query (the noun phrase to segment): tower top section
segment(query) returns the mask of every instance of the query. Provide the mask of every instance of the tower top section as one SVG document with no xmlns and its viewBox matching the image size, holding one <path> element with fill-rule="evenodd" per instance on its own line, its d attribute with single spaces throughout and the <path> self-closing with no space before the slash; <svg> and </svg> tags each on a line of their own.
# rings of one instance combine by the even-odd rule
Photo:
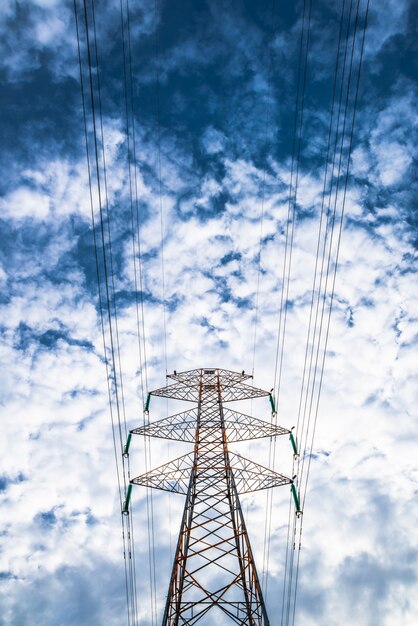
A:
<svg viewBox="0 0 418 626">
<path fill-rule="evenodd" d="M 190 370 L 183 372 L 174 371 L 172 374 L 168 374 L 167 377 L 176 381 L 189 385 L 200 385 L 203 379 L 207 382 L 213 379 L 214 383 L 219 381 L 223 386 L 231 386 L 236 384 L 245 380 L 251 379 L 253 375 L 246 374 L 244 370 L 240 373 L 220 368 L 215 368 L 202 368 Z"/>
<path fill-rule="evenodd" d="M 259 397 L 268 396 L 269 392 L 256 388 L 250 385 L 244 383 L 253 377 L 243 371 L 241 373 L 219 368 L 202 368 L 181 372 L 176 371 L 166 376 L 175 381 L 174 383 L 162 388 L 152 391 L 151 395 L 196 402 L 202 399 L 202 394 L 206 395 L 211 392 L 219 394 L 223 402 L 248 399 Z"/>
</svg>

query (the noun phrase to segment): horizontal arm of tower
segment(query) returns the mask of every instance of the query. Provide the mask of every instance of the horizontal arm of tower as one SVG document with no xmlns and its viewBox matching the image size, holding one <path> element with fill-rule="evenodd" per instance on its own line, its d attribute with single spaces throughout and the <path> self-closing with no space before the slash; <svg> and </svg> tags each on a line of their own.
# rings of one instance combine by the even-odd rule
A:
<svg viewBox="0 0 418 626">
<path fill-rule="evenodd" d="M 222 402 L 236 401 L 240 400 L 251 399 L 259 397 L 265 397 L 270 395 L 269 392 L 252 386 L 241 383 L 237 385 L 232 387 L 224 387 L 221 389 L 222 397 Z"/>
<path fill-rule="evenodd" d="M 158 467 L 131 480 L 131 483 L 180 494 L 187 494 L 191 470 L 193 465 L 194 453 L 189 453 L 185 455 Z"/>
<path fill-rule="evenodd" d="M 268 468 L 239 455 L 234 453 L 230 453 L 231 469 L 232 467 L 235 482 L 238 493 L 246 493 L 293 483 L 291 479 Z"/>
<path fill-rule="evenodd" d="M 219 384 L 212 382 L 203 385 L 203 392 L 216 394 L 220 391 L 223 402 L 235 401 L 270 396 L 269 392 L 252 386 L 241 383 L 236 383 L 232 386 L 228 384 Z M 149 392 L 154 396 L 197 402 L 199 399 L 201 388 L 200 384 L 187 384 L 180 382 Z"/>
<path fill-rule="evenodd" d="M 136 428 L 131 431 L 134 434 L 150 436 L 166 439 L 193 443 L 195 440 L 196 425 L 198 416 L 198 408 L 192 408 L 192 409 L 170 416 L 144 426 Z"/>
<path fill-rule="evenodd" d="M 190 476 L 193 465 L 194 453 L 189 453 L 154 469 L 133 479 L 132 483 L 180 494 L 187 494 Z M 235 482 L 238 493 L 246 493 L 288 484 L 292 482 L 289 478 L 237 454 L 229 453 L 230 467 L 233 472 Z M 202 455 L 202 462 L 195 467 L 196 475 L 201 482 L 202 489 L 206 483 L 208 487 L 215 485 L 223 480 L 225 475 L 224 455 L 220 454 L 206 459 Z"/>
<path fill-rule="evenodd" d="M 181 383 L 177 383 L 175 384 L 166 386 L 150 392 L 151 396 L 156 396 L 187 401 L 197 402 L 199 398 L 199 388 L 197 385 L 192 387 Z"/>
<path fill-rule="evenodd" d="M 271 423 L 233 410 L 228 408 L 224 408 L 223 413 L 226 431 L 227 431 L 227 438 L 229 442 L 241 441 L 290 434 L 289 430 L 280 426 Z"/>
<path fill-rule="evenodd" d="M 223 412 L 224 423 L 227 434 L 228 442 L 241 441 L 290 434 L 289 430 L 282 427 L 260 419 L 225 408 Z M 198 416 L 198 409 L 194 408 L 132 430 L 131 432 L 135 434 L 193 443 L 195 441 L 196 427 Z M 210 436 L 210 431 L 217 433 L 220 424 L 218 412 L 210 419 L 206 418 L 201 426 L 205 431 L 206 437 Z"/>
</svg>

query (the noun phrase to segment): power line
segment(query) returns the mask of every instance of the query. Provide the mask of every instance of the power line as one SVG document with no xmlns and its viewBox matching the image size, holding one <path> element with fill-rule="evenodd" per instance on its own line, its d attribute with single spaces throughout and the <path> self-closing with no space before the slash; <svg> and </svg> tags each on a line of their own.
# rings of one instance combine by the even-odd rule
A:
<svg viewBox="0 0 418 626">
<path fill-rule="evenodd" d="M 303 520 L 301 519 L 299 525 L 299 549 L 296 564 L 296 570 L 295 581 L 293 581 L 293 571 L 294 561 L 292 561 L 289 573 L 288 594 L 287 624 L 294 619 L 296 607 L 296 595 L 299 571 L 299 566 L 301 539 L 301 535 Z M 330 184 L 332 189 L 335 162 L 337 151 L 339 126 L 342 102 L 344 81 L 350 29 L 352 6 L 353 2 L 351 0 L 347 24 L 346 42 L 345 46 L 343 66 L 340 80 L 341 84 L 340 97 L 336 127 L 335 132 L 335 140 L 333 161 Z M 306 403 L 305 399 L 305 407 L 300 436 L 301 444 L 302 463 L 298 462 L 298 468 L 299 480 L 300 482 L 305 460 L 306 448 L 306 443 L 304 448 L 303 443 L 304 436 L 308 438 L 310 419 L 305 429 Z M 323 257 L 320 274 L 320 286 L 318 296 L 318 307 L 320 298 L 327 236 L 329 227 L 329 220 L 330 212 L 328 207 L 324 240 Z M 312 357 L 315 344 L 315 333 L 317 325 L 317 317 L 318 309 L 317 310 L 314 327 L 314 342 L 313 340 L 306 395 L 306 399 L 309 390 L 309 386 L 312 369 Z M 291 618 L 290 608 L 292 595 L 294 595 L 293 609 L 292 610 L 293 617 Z M 337 53 L 336 66 L 336 75 L 338 71 L 338 55 Z M 331 238 L 333 230 L 334 221 L 331 221 Z M 344 3 L 341 14 L 341 20 L 344 16 Z M 318 352 L 320 347 L 320 336 L 317 345 Z M 341 142 L 341 155 L 343 148 L 343 142 Z M 331 108 L 331 113 L 333 110 L 334 102 Z M 314 385 L 312 388 L 312 395 L 314 390 Z M 296 547 L 294 542 L 293 551 Z M 302 469 L 300 472 L 300 465 L 302 465 Z M 314 266 L 316 272 L 317 265 Z M 300 497 L 300 487 L 299 489 L 299 499 Z M 299 429 L 299 418 L 298 425 L 297 429 Z M 324 195 L 325 193 L 325 184 L 324 186 Z M 320 239 L 320 231 L 318 237 Z"/>
<path fill-rule="evenodd" d="M 96 179 L 102 256 L 101 261 L 103 273 L 104 297 L 102 295 L 101 279 L 92 187 L 91 163 L 89 144 L 84 81 L 77 4 L 74 0 L 74 8 L 76 25 L 84 124 L 88 170 L 93 232 L 103 345 L 104 349 L 108 389 L 108 397 L 111 416 L 113 441 L 117 475 L 120 506 L 122 512 L 122 496 L 121 473 L 125 492 L 129 478 L 129 459 L 123 455 L 123 442 L 121 412 L 123 416 L 124 433 L 126 438 L 127 431 L 118 325 L 113 260 L 105 150 L 102 100 L 100 82 L 100 74 L 97 35 L 94 7 L 92 2 L 90 19 L 86 0 L 82 4 L 84 13 L 85 45 L 87 61 L 91 119 L 91 130 L 94 149 L 94 167 Z M 138 621 L 138 606 L 137 602 L 134 539 L 132 516 L 126 519 L 121 515 L 122 537 L 123 544 L 128 625 Z M 94 85 L 92 55 L 94 55 L 96 68 L 96 86 Z M 107 341 L 104 319 L 104 311 L 106 311 L 109 336 Z M 100 171 L 103 168 L 104 192 L 105 202 L 103 205 L 102 183 Z M 117 420 L 117 426 L 113 414 L 113 396 L 115 401 Z M 119 446 L 116 442 L 116 430 L 119 434 Z M 90 40 L 90 31 L 92 27 L 93 45 Z M 110 348 L 110 367 L 107 357 Z M 110 384 L 113 380 L 113 394 Z M 96 98 L 98 112 L 96 114 Z M 120 405 L 120 397 L 122 404 L 122 412 Z M 104 229 L 107 220 L 107 230 Z M 100 132 L 101 146 L 99 140 Z"/>
<path fill-rule="evenodd" d="M 299 167 L 298 160 L 300 154 L 305 96 L 307 62 L 309 47 L 309 35 L 311 23 L 311 10 L 312 0 L 310 0 L 309 8 L 307 44 L 305 48 L 306 8 L 308 0 L 304 0 L 298 68 L 292 149 L 290 177 L 288 200 L 288 211 L 286 225 L 285 245 L 280 302 L 279 319 L 276 354 L 274 381 L 277 403 L 279 403 L 280 397 L 282 370 L 286 329 L 287 309 L 289 292 L 292 256 L 295 227 L 296 213 L 297 187 L 298 173 L 295 184 L 293 182 L 295 162 L 297 163 L 297 172 Z M 299 128 L 298 148 L 295 147 Z M 301 81 L 303 71 L 302 88 Z M 305 50 L 305 57 L 302 56 Z"/>
<path fill-rule="evenodd" d="M 92 14 L 95 56 L 97 72 L 96 78 L 97 82 L 97 87 L 100 125 L 103 167 L 103 171 L 105 194 L 105 202 L 107 217 L 108 243 L 110 262 L 111 289 L 113 302 L 116 337 L 116 349 L 119 366 L 119 383 L 121 391 L 122 409 L 125 439 L 127 439 L 127 430 L 124 395 L 122 367 L 121 362 L 116 301 L 113 265 L 112 243 L 110 221 L 107 181 L 105 149 L 103 122 L 102 101 L 100 83 L 100 72 L 98 52 L 96 22 L 95 17 L 94 2 L 92 2 Z M 129 520 L 122 520 L 122 524 L 126 521 L 125 530 L 127 534 L 128 546 L 128 557 L 130 580 L 130 587 L 132 607 L 132 613 L 136 624 L 138 620 L 137 596 L 136 583 L 136 576 L 134 560 L 134 539 L 132 521 L 132 514 Z M 121 453 L 124 488 L 126 492 L 130 472 L 129 467 L 129 455 L 127 458 L 123 453 L 123 441 L 121 441 Z M 103 253 L 106 254 L 105 246 L 103 246 Z M 117 373 L 115 369 L 115 382 L 117 378 Z M 110 332 L 112 338 L 112 328 L 110 325 Z M 119 429 L 121 433 L 121 425 L 119 421 Z"/>
<path fill-rule="evenodd" d="M 98 250 L 94 212 L 94 205 L 93 198 L 89 143 L 88 137 L 84 79 L 83 74 L 80 37 L 80 32 L 76 0 L 74 0 L 74 10 L 77 40 L 77 48 L 79 67 L 81 95 L 82 99 L 83 121 L 86 151 L 90 203 L 96 272 L 98 291 L 98 297 L 103 346 L 105 357 L 106 377 L 108 393 L 108 399 L 112 430 L 112 434 L 117 478 L 120 508 L 122 509 L 122 495 L 116 439 L 115 432 L 115 427 L 108 361 L 106 357 L 107 351 L 107 346 L 103 310 L 103 302 L 100 275 Z M 129 597 L 129 579 L 126 558 L 124 558 L 125 585 L 128 625 L 131 625 L 131 616 Z M 122 521 L 122 540 L 124 556 L 126 555 L 126 540 L 123 519 Z"/>
<path fill-rule="evenodd" d="M 301 388 L 296 429 L 296 439 L 298 439 L 299 428 L 306 371 L 308 359 L 309 346 L 311 337 L 312 318 L 316 293 L 317 280 L 318 274 L 318 264 L 320 256 L 320 249 L 322 230 L 324 220 L 325 208 L 325 201 L 328 177 L 328 169 L 334 116 L 334 112 L 337 89 L 337 83 L 342 34 L 344 20 L 345 0 L 342 0 L 342 5 L 336 57 L 331 108 L 325 162 L 325 170 L 321 204 L 320 219 L 318 234 L 316 254 L 309 319 L 304 361 Z M 327 233 L 328 225 L 328 216 L 325 227 L 325 234 Z"/>
<path fill-rule="evenodd" d="M 274 381 L 273 389 L 276 393 L 276 402 L 279 403 L 286 331 L 287 312 L 288 304 L 294 235 L 295 231 L 297 197 L 304 111 L 311 25 L 312 0 L 308 3 L 304 0 L 299 47 L 299 53 L 296 90 L 291 163 L 288 202 L 288 210 L 286 226 L 285 244 L 279 314 Z M 267 594 L 268 587 L 273 501 L 273 494 L 268 493 L 266 507 L 267 532 L 265 536 L 264 552 L 265 560 L 265 593 Z M 269 464 L 273 456 L 273 470 L 276 464 L 276 438 L 273 442 L 273 453 L 271 453 L 271 442 L 269 453 Z M 277 412 L 273 418 L 277 425 Z M 295 182 L 293 182 L 296 161 L 296 167 Z"/>
<path fill-rule="evenodd" d="M 331 221 L 326 274 L 322 297 L 322 307 L 316 349 L 316 355 L 309 407 L 308 422 L 305 431 L 305 446 L 302 455 L 301 489 L 299 494 L 301 498 L 301 509 L 304 510 L 316 428 L 317 422 L 320 397 L 323 379 L 329 332 L 340 246 L 351 155 L 353 142 L 355 119 L 357 107 L 361 72 L 369 6 L 369 0 L 367 1 L 360 54 L 351 125 L 351 129 L 348 133 L 350 137 L 346 159 L 344 188 L 339 222 L 338 237 L 335 255 L 334 269 L 325 339 L 322 351 L 322 363 L 320 369 L 320 380 L 317 392 L 313 428 L 311 432 L 310 449 L 308 454 L 307 445 L 315 388 L 316 374 L 318 370 L 318 363 L 328 286 L 328 281 L 330 273 L 332 246 L 343 158 L 344 142 L 346 134 L 351 84 L 353 72 L 356 38 L 359 18 L 360 0 L 358 0 L 353 30 L 349 69 L 346 91 L 345 103 L 341 135 L 337 179 L 336 188 L 334 194 L 334 207 Z M 300 517 L 298 554 L 296 564 L 296 572 L 293 592 L 289 591 L 289 598 L 292 593 L 291 609 L 288 613 L 293 626 L 295 622 L 297 590 L 298 586 L 300 557 L 303 527 L 303 517 Z M 348 47 L 352 2 L 350 8 L 346 40 L 346 52 Z M 302 483 L 303 467 L 307 458 L 308 468 L 304 485 Z M 343 91 L 344 71 L 341 78 L 341 90 L 340 105 Z M 339 128 L 339 120 L 335 129 L 337 143 Z M 321 287 L 318 294 L 318 303 L 321 296 Z M 332 186 L 333 172 L 331 178 L 330 200 Z M 333 166 L 334 167 L 336 153 L 334 151 Z M 321 286 L 322 280 L 323 270 L 321 269 Z M 344 11 L 343 3 L 342 18 Z"/>
<path fill-rule="evenodd" d="M 356 113 L 357 109 L 360 80 L 364 49 L 365 38 L 367 27 L 370 0 L 367 0 L 362 37 L 357 79 L 355 93 L 351 126 L 349 133 L 349 145 L 347 151 L 347 162 L 345 175 L 343 195 L 338 232 L 338 237 L 335 256 L 332 283 L 328 313 L 327 325 L 325 335 L 324 348 L 322 354 L 322 359 L 315 412 L 314 427 L 310 449 L 312 453 L 313 442 L 318 414 L 320 395 L 322 386 L 326 355 L 328 342 L 332 309 L 335 291 L 335 287 L 342 233 L 343 220 L 345 211 L 345 204 L 348 184 L 350 165 L 350 161 L 353 143 Z M 303 503 L 306 498 L 306 491 L 312 454 L 308 454 L 308 467 L 303 498 Z M 354 55 L 355 35 L 354 36 L 350 65 L 351 66 L 353 62 Z M 347 91 L 347 105 L 346 110 L 348 109 L 349 85 Z M 327 275 L 329 275 L 328 269 L 330 266 L 330 256 L 328 262 Z M 344 124 L 343 135 L 345 134 L 346 118 Z M 340 176 L 338 176 L 337 184 L 339 187 Z M 325 306 L 325 295 L 324 293 L 323 306 Z M 358 9 L 360 4 L 360 0 L 358 0 Z"/>
<path fill-rule="evenodd" d="M 141 254 L 139 206 L 135 118 L 133 91 L 132 47 L 131 38 L 129 1 L 126 0 L 126 36 L 125 31 L 125 14 L 123 2 L 120 0 L 120 16 L 123 63 L 127 149 L 127 155 L 129 182 L 129 190 L 131 225 L 132 253 L 134 277 L 136 323 L 137 339 L 141 386 L 142 406 L 144 406 L 148 387 L 145 318 L 143 295 L 143 278 Z M 155 572 L 155 558 L 152 493 L 146 489 L 146 499 L 150 595 L 151 615 L 153 626 L 156 620 Z M 150 452 L 148 443 L 144 437 L 144 454 L 146 471 L 150 466 Z M 144 410 L 144 425 L 147 418 Z M 131 518 L 131 528 L 133 533 L 133 522 Z M 132 167 L 134 171 L 134 176 L 132 182 Z M 135 561 L 133 561 L 133 567 L 135 572 Z M 134 196 L 135 198 L 135 213 L 134 210 Z"/>
</svg>

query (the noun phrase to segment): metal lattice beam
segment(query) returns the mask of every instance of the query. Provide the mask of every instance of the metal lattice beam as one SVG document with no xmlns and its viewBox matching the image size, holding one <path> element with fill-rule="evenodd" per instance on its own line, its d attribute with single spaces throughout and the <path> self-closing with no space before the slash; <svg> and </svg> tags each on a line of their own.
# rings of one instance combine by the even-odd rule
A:
<svg viewBox="0 0 418 626">
<path fill-rule="evenodd" d="M 196 423 L 198 415 L 198 409 L 194 408 L 132 430 L 132 434 L 151 436 L 166 439 L 189 442 L 193 443 L 195 440 Z M 249 440 L 260 438 L 277 436 L 287 434 L 291 434 L 289 430 L 273 424 L 248 415 L 237 412 L 227 408 L 224 411 L 224 419 L 228 440 L 229 442 Z M 218 428 L 218 417 L 215 415 L 214 419 L 206 423 L 207 430 Z"/>
<path fill-rule="evenodd" d="M 181 494 L 187 494 L 191 472 L 194 467 L 194 456 L 192 452 L 156 468 L 135 478 L 130 482 L 140 485 Z M 230 468 L 233 472 L 237 491 L 242 494 L 292 483 L 290 479 L 278 473 L 237 454 L 229 452 Z M 225 465 L 222 453 L 214 454 L 214 450 L 209 447 L 206 453 L 202 453 L 200 460 L 204 464 L 205 471 L 210 472 L 211 480 L 215 483 L 222 480 L 225 472 Z M 201 468 L 196 467 L 196 472 Z"/>
<path fill-rule="evenodd" d="M 222 394 L 222 402 L 250 399 L 258 397 L 269 396 L 269 392 L 245 384 L 241 381 L 252 378 L 244 373 L 240 374 L 228 370 L 218 369 L 208 369 L 204 370 L 193 370 L 168 376 L 178 382 L 156 390 L 151 392 L 151 395 L 187 401 L 198 402 L 201 391 L 201 378 L 199 378 L 199 371 L 201 377 L 203 371 L 205 377 L 204 390 L 208 392 L 213 392 L 216 394 L 219 388 Z"/>
</svg>

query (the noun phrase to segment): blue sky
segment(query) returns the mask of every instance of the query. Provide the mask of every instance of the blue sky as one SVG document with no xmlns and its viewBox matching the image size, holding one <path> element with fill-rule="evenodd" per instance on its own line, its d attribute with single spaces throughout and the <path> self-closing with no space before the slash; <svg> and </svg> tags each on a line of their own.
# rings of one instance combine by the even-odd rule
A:
<svg viewBox="0 0 418 626">
<path fill-rule="evenodd" d="M 0 269 L 1 388 L 0 551 L 0 626 L 117 625 L 126 623 L 119 507 L 99 315 L 73 4 L 56 0 L 5 0 L 0 10 L 1 150 L 0 166 L 1 246 Z M 192 1 L 147 3 L 131 2 L 132 51 L 145 329 L 149 389 L 163 386 L 166 377 L 163 298 L 166 302 L 166 346 L 168 371 L 210 366 L 252 371 L 255 309 L 258 298 L 257 342 L 254 363 L 255 385 L 269 390 L 273 385 L 288 202 L 302 2 L 274 6 L 270 1 Z M 418 612 L 416 534 L 418 466 L 416 461 L 417 401 L 416 347 L 418 339 L 417 273 L 417 7 L 403 0 L 371 1 L 323 386 L 306 504 L 296 624 L 348 626 L 415 626 Z M 278 422 L 288 429 L 296 423 L 317 243 L 340 3 L 313 0 L 283 373 Z M 128 427 L 137 427 L 142 421 L 141 375 L 136 344 L 136 318 L 119 1 L 97 3 L 96 12 L 115 282 Z M 182 497 L 154 495 L 159 612 L 163 606 L 175 538 L 180 521 Z M 272 626 L 280 622 L 287 495 L 278 493 L 273 499 L 273 533 L 267 603 Z M 258 565 L 262 564 L 265 495 L 243 498 Z M 133 496 L 138 568 L 148 568 L 145 497 L 138 487 Z M 152 441 L 152 464 L 157 465 L 190 448 Z M 138 578 L 141 626 L 151 626 L 147 575 Z M 230 446 L 259 462 L 265 459 L 268 442 Z M 291 451 L 288 442 L 278 442 L 277 470 L 291 474 Z M 152 421 L 181 410 L 174 402 L 154 401 L 151 408 Z M 132 474 L 144 471 L 144 443 L 135 440 L 131 456 Z M 242 408 L 268 420 L 269 406 L 258 399 Z M 164 249 L 164 291 L 161 270 L 162 240 Z"/>
</svg>

